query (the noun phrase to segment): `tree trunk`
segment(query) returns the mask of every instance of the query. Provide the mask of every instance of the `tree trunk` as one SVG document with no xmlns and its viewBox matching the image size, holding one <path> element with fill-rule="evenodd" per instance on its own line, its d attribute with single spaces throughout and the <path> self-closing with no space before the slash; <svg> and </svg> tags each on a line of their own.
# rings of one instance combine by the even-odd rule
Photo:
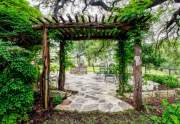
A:
<svg viewBox="0 0 180 124">
<path fill-rule="evenodd" d="M 125 45 L 124 41 L 120 40 L 118 43 L 119 51 L 119 58 L 120 56 L 119 65 L 119 94 L 122 95 L 123 95 L 124 91 L 125 91 L 126 75 L 125 68 L 126 70 L 125 55 Z"/>
<path fill-rule="evenodd" d="M 61 41 L 60 43 L 59 58 L 59 71 L 58 86 L 58 90 L 60 90 L 64 91 L 65 79 L 65 41 Z"/>
<path fill-rule="evenodd" d="M 50 68 L 50 58 L 49 49 L 48 36 L 48 32 L 46 27 L 44 25 L 43 40 L 43 60 L 44 62 L 42 76 L 41 74 L 40 89 L 41 93 L 44 106 L 45 109 L 48 109 L 49 105 L 49 76 L 50 70 L 49 72 Z"/>
<path fill-rule="evenodd" d="M 133 69 L 134 83 L 135 87 L 134 85 L 134 101 L 135 109 L 137 110 L 141 110 L 143 108 L 142 99 L 142 66 L 141 68 L 142 63 L 141 56 L 141 52 L 142 52 L 140 43 L 138 44 L 137 42 L 134 46 L 134 55 L 135 53 L 134 62 Z"/>
</svg>

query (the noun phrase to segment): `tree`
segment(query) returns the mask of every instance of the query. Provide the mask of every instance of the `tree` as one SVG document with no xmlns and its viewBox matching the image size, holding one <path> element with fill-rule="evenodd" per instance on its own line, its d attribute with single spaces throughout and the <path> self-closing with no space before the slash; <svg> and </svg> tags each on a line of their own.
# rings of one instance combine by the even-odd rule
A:
<svg viewBox="0 0 180 124">
<path fill-rule="evenodd" d="M 34 32 L 32 28 L 30 19 L 32 18 L 36 18 L 41 16 L 41 14 L 38 9 L 35 8 L 30 6 L 28 2 L 25 0 L 2 0 L 4 1 L 0 1 L 0 24 L 1 22 L 0 29 L 0 38 L 4 39 L 5 40 L 15 41 L 15 42 L 25 46 L 31 45 L 34 43 L 40 43 L 41 40 L 39 36 L 38 37 L 39 33 L 38 32 Z"/>
<path fill-rule="evenodd" d="M 157 68 L 161 66 L 165 61 L 165 60 L 160 54 L 156 48 L 155 50 L 155 47 L 151 44 L 144 44 L 142 47 L 142 60 L 143 64 L 145 67 L 145 72 L 146 74 L 146 70 L 148 66 L 152 65 L 156 67 Z"/>
</svg>

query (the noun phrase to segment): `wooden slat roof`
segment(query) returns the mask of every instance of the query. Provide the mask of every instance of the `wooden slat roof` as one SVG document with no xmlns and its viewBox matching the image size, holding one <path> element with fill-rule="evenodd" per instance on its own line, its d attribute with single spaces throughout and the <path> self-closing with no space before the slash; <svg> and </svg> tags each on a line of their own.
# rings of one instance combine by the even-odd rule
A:
<svg viewBox="0 0 180 124">
<path fill-rule="evenodd" d="M 124 37 L 127 32 L 134 27 L 132 21 L 130 22 L 120 22 L 118 21 L 118 17 L 116 16 L 105 17 L 104 14 L 100 19 L 96 14 L 95 17 L 81 15 L 77 15 L 73 16 L 67 15 L 66 18 L 62 16 L 57 17 L 59 18 L 52 17 L 46 18 L 46 17 L 34 19 L 30 19 L 32 20 L 32 26 L 34 30 L 43 30 L 44 26 L 49 29 L 55 29 L 59 31 L 59 36 L 65 40 L 73 40 L 92 39 L 118 39 Z"/>
</svg>

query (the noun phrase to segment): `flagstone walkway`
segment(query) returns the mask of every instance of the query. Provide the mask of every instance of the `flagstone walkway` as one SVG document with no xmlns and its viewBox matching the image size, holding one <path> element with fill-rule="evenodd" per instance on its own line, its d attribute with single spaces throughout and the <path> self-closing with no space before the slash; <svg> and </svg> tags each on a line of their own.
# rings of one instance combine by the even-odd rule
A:
<svg viewBox="0 0 180 124">
<path fill-rule="evenodd" d="M 96 74 L 94 74 L 90 73 L 92 74 L 82 75 L 78 75 L 66 74 L 66 78 L 65 89 L 76 91 L 78 91 L 78 93 L 67 98 L 62 104 L 55 107 L 55 109 L 62 110 L 77 111 L 82 112 L 93 111 L 110 112 L 115 112 L 124 111 L 129 109 L 133 109 L 133 107 L 127 103 L 115 97 L 116 95 L 116 89 L 117 87 L 115 83 L 110 82 L 106 82 L 101 78 L 98 79 Z"/>
</svg>

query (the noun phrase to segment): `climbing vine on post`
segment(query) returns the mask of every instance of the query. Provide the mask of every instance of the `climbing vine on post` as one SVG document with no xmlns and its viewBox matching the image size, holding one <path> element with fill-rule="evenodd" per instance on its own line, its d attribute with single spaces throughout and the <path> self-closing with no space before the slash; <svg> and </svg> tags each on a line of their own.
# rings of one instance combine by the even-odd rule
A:
<svg viewBox="0 0 180 124">
<path fill-rule="evenodd" d="M 118 72 L 119 82 L 119 86 L 118 93 L 119 95 L 123 95 L 123 94 L 125 91 L 125 86 L 127 82 L 126 77 L 126 61 L 125 46 L 125 42 L 123 40 L 119 40 L 118 43 L 118 50 L 117 55 L 119 63 L 118 66 L 119 67 L 118 70 L 119 70 Z"/>
<path fill-rule="evenodd" d="M 60 47 L 59 54 L 59 71 L 58 86 L 58 90 L 62 90 L 63 91 L 64 90 L 65 78 L 65 45 L 66 43 L 63 39 L 61 42 L 60 40 L 60 44 L 59 49 Z"/>
<path fill-rule="evenodd" d="M 135 0 L 131 0 L 129 4 L 125 7 L 123 9 L 115 10 L 114 11 L 118 17 L 117 20 L 123 22 L 129 22 L 132 20 L 134 20 L 133 24 L 135 25 L 135 28 L 134 28 L 128 32 L 127 36 L 128 38 L 127 42 L 131 43 L 134 48 L 134 62 L 133 67 L 134 87 L 134 101 L 135 107 L 137 110 L 141 110 L 143 105 L 142 102 L 142 72 L 141 63 L 142 65 L 141 56 L 141 43 L 143 39 L 144 34 L 146 33 L 149 28 L 149 24 L 151 20 L 150 21 L 151 16 L 150 12 L 147 10 L 148 6 L 153 2 L 149 0 L 139 1 Z M 119 43 L 119 48 L 121 48 L 120 53 L 121 51 L 121 62 L 119 66 L 120 68 L 120 75 L 119 94 L 123 94 L 124 90 L 125 80 L 125 69 L 127 62 L 128 61 L 124 61 L 123 49 L 120 47 L 124 45 L 120 42 Z"/>
</svg>

